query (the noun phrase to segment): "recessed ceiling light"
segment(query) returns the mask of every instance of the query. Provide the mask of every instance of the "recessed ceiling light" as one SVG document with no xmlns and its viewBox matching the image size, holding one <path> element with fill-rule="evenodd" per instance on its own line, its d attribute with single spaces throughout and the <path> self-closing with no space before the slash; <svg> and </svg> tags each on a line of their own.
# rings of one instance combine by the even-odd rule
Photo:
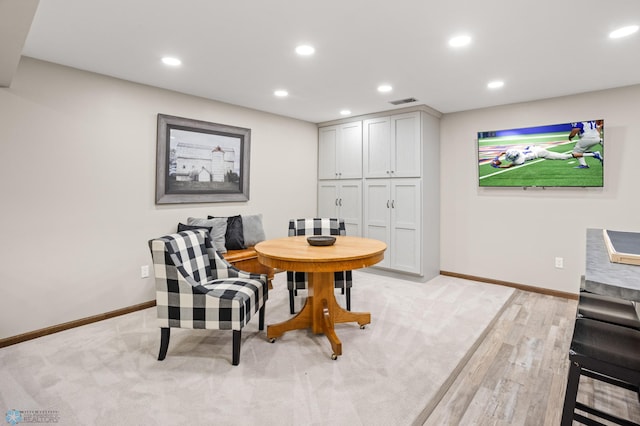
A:
<svg viewBox="0 0 640 426">
<path fill-rule="evenodd" d="M 344 109 L 346 110 L 341 110 L 340 113 L 342 115 L 350 115 L 351 113 L 351 111 L 349 110 Z"/>
<path fill-rule="evenodd" d="M 177 58 L 173 57 L 164 57 L 163 56 L 162 61 L 165 65 L 176 66 L 182 65 L 181 64 L 181 60 Z"/>
<path fill-rule="evenodd" d="M 487 84 L 487 87 L 491 89 L 495 89 L 500 88 L 504 86 L 504 82 L 499 80 L 495 80 L 497 81 L 492 81 Z"/>
<path fill-rule="evenodd" d="M 620 38 L 628 36 L 638 31 L 639 27 L 638 25 L 631 25 L 633 26 L 629 26 L 623 27 L 611 32 L 609 35 L 610 38 Z"/>
<path fill-rule="evenodd" d="M 288 92 L 285 90 L 276 90 L 275 92 L 274 90 L 274 95 L 278 97 L 284 97 L 288 96 Z"/>
<path fill-rule="evenodd" d="M 297 46 L 295 50 L 298 55 L 305 56 L 313 55 L 315 51 L 315 47 L 308 45 L 299 45 L 301 46 Z"/>
<path fill-rule="evenodd" d="M 385 84 L 378 86 L 377 90 L 380 92 L 389 92 L 392 90 L 392 86 Z"/>
<path fill-rule="evenodd" d="M 462 47 L 468 45 L 471 41 L 471 37 L 467 35 L 461 35 L 451 38 L 449 41 L 449 45 L 452 47 Z"/>
</svg>

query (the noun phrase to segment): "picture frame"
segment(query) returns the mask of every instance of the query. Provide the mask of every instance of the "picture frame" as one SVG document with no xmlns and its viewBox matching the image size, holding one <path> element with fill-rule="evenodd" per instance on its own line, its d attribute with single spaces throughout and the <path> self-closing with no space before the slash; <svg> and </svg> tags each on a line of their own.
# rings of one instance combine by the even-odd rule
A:
<svg viewBox="0 0 640 426">
<path fill-rule="evenodd" d="M 251 129 L 162 114 L 158 114 L 157 119 L 156 197 L 156 204 L 243 202 L 249 201 Z"/>
</svg>

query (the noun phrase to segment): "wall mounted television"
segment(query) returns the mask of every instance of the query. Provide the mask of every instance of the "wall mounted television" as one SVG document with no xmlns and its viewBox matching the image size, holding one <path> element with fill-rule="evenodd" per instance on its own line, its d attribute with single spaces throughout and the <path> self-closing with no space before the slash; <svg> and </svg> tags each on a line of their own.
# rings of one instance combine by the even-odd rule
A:
<svg viewBox="0 0 640 426">
<path fill-rule="evenodd" d="M 604 120 L 596 119 L 576 122 L 521 128 L 478 132 L 477 137 L 479 187 L 604 187 Z"/>
</svg>

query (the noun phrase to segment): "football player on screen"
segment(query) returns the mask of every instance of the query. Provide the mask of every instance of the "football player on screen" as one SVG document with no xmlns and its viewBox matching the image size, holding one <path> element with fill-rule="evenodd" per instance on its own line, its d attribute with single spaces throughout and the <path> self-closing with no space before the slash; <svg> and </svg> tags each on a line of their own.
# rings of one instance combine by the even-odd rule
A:
<svg viewBox="0 0 640 426">
<path fill-rule="evenodd" d="M 590 148 L 602 142 L 603 120 L 591 120 L 593 121 L 577 122 L 571 123 L 572 129 L 567 139 L 570 141 L 577 136 L 579 140 L 575 144 L 573 151 L 574 157 L 577 158 L 580 164 L 575 168 L 589 168 L 584 158 L 590 156 L 596 158 L 603 164 L 603 159 L 599 151 L 587 152 Z"/>
<path fill-rule="evenodd" d="M 540 158 L 551 160 L 567 160 L 573 158 L 577 158 L 572 154 L 564 154 L 555 152 L 536 146 L 528 146 L 523 149 L 518 149 L 512 148 L 498 154 L 491 162 L 491 166 L 495 168 L 509 168 L 515 166 L 521 165 L 528 161 Z M 503 161 L 507 161 L 509 163 L 504 163 Z"/>
</svg>

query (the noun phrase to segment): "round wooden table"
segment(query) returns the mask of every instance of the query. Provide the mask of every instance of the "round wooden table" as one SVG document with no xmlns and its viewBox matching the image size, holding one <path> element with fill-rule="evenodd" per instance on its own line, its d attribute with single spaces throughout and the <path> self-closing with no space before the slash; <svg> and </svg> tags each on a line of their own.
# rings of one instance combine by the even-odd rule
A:
<svg viewBox="0 0 640 426">
<path fill-rule="evenodd" d="M 308 272 L 308 296 L 302 310 L 295 316 L 287 321 L 267 326 L 267 336 L 271 341 L 288 331 L 309 328 L 316 334 L 325 334 L 329 340 L 333 351 L 332 358 L 335 359 L 342 354 L 342 345 L 334 330 L 334 323 L 356 322 L 362 327 L 370 322 L 370 312 L 350 312 L 339 306 L 335 298 L 334 289 L 334 271 L 351 270 L 371 266 L 383 260 L 386 244 L 378 240 L 349 236 L 336 236 L 336 244 L 329 246 L 309 246 L 305 235 L 262 241 L 255 246 L 259 262 L 269 267 L 298 272 Z"/>
</svg>

